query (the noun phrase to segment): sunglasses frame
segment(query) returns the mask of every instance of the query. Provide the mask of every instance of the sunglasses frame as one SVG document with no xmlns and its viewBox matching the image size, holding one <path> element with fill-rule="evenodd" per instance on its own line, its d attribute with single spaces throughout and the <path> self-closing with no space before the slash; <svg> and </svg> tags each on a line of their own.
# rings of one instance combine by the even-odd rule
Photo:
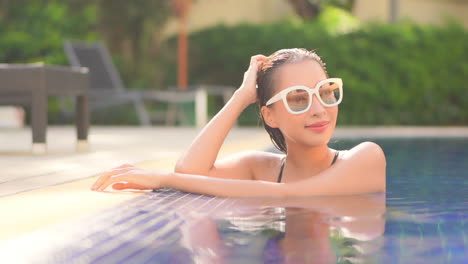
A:
<svg viewBox="0 0 468 264">
<path fill-rule="evenodd" d="M 289 87 L 283 90 L 271 98 L 267 101 L 266 106 L 268 106 L 282 99 L 287 110 L 292 114 L 301 114 L 307 112 L 310 108 L 312 104 L 313 96 L 315 94 L 320 103 L 325 107 L 332 107 L 340 104 L 343 98 L 343 83 L 341 78 L 327 78 L 317 83 L 313 89 L 308 87 L 304 85 L 297 85 Z M 298 111 L 293 111 L 289 106 L 287 100 L 287 94 L 292 91 L 298 89 L 302 89 L 307 91 L 309 95 L 309 101 L 308 105 L 304 110 Z M 325 104 L 323 100 L 319 97 L 319 87 L 326 83 L 331 82 L 338 83 L 340 94 L 341 95 L 338 101 L 332 104 Z"/>
</svg>

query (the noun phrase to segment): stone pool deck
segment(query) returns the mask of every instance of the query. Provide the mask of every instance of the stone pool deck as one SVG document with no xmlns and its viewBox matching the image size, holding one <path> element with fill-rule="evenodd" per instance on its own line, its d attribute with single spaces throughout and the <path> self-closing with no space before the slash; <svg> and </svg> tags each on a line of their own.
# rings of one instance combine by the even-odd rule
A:
<svg viewBox="0 0 468 264">
<path fill-rule="evenodd" d="M 136 192 L 117 192 L 99 193 L 88 190 L 99 173 L 124 163 L 137 164 L 146 168 L 167 171 L 172 170 L 177 159 L 200 131 L 194 128 L 152 127 L 92 127 L 90 131 L 89 150 L 84 152 L 75 152 L 75 132 L 73 127 L 49 127 L 48 132 L 48 153 L 43 155 L 34 155 L 30 154 L 31 140 L 30 129 L 0 129 L 0 164 L 3 172 L 0 176 L 0 210 L 3 216 L 0 220 L 0 240 L 11 238 L 30 231 L 69 219 L 91 213 L 103 208 L 109 207 L 140 194 Z M 361 138 L 390 137 L 468 137 L 468 127 L 449 127 L 445 128 L 427 127 L 381 127 L 367 128 L 339 127 L 335 133 L 335 137 L 340 138 L 357 137 Z M 270 140 L 262 128 L 235 128 L 230 133 L 221 151 L 220 157 L 235 152 L 252 149 L 265 149 L 271 147 Z"/>
</svg>

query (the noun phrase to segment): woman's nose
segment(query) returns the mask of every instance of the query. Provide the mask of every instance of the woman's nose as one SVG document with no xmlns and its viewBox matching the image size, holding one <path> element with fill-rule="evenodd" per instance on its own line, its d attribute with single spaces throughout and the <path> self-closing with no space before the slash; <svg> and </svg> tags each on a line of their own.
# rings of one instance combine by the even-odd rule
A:
<svg viewBox="0 0 468 264">
<path fill-rule="evenodd" d="M 319 100 L 316 95 L 313 95 L 312 100 L 312 104 L 309 110 L 309 113 L 315 115 L 320 115 L 324 113 L 326 111 L 325 108 Z"/>
</svg>

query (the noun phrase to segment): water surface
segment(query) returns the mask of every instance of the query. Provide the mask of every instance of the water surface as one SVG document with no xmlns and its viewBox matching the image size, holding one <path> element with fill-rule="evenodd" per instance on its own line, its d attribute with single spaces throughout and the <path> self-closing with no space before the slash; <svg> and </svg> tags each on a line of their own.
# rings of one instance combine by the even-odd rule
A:
<svg viewBox="0 0 468 264">
<path fill-rule="evenodd" d="M 179 192 L 172 190 L 162 190 L 137 197 L 118 206 L 99 213 L 23 236 L 0 247 L 5 261 L 30 263 L 40 259 L 44 263 L 393 263 L 466 263 L 468 252 L 467 222 L 468 216 L 468 139 L 464 138 L 402 138 L 396 139 L 377 139 L 373 140 L 382 146 L 387 158 L 387 194 L 317 197 L 227 199 Z M 334 140 L 330 145 L 337 149 L 349 149 L 363 140 Z"/>
</svg>

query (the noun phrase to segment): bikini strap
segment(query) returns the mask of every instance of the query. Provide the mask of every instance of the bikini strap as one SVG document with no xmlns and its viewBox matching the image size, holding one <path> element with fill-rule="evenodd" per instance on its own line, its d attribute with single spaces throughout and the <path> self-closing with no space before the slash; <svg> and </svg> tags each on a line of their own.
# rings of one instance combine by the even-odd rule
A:
<svg viewBox="0 0 468 264">
<path fill-rule="evenodd" d="M 339 151 L 336 151 L 334 157 L 330 166 L 332 166 L 336 161 L 339 155 Z"/>
<path fill-rule="evenodd" d="M 280 171 L 277 182 L 280 183 L 282 179 L 283 172 L 285 165 L 286 157 L 284 157 L 282 161 L 282 162 L 281 166 Z"/>
</svg>

